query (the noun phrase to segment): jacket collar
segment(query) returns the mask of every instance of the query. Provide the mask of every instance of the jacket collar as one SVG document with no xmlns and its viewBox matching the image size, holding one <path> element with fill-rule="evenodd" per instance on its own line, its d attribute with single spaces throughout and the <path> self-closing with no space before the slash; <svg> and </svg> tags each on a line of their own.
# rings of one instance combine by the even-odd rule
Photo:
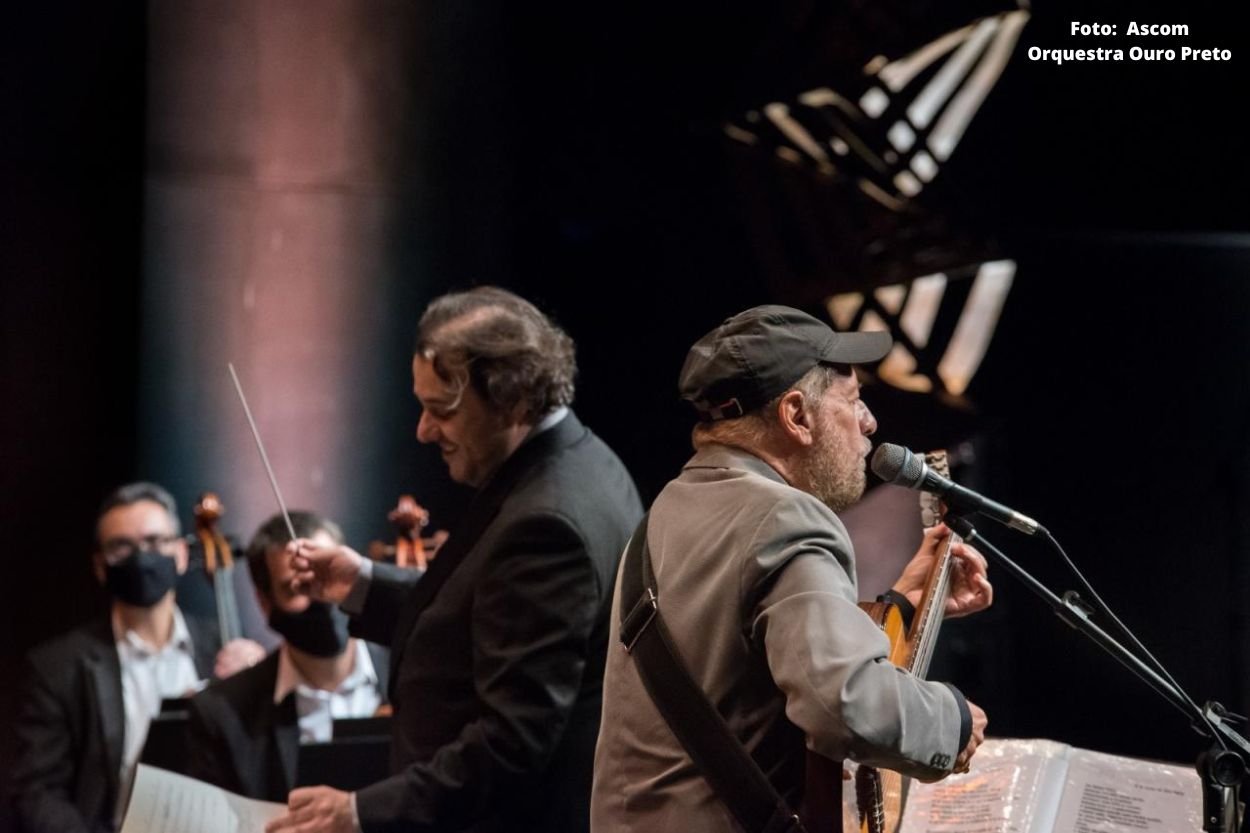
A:
<svg viewBox="0 0 1250 833">
<path fill-rule="evenodd" d="M 571 410 L 555 424 L 529 436 L 500 467 L 493 477 L 473 498 L 464 517 L 415 586 L 398 620 L 391 648 L 389 668 L 389 685 L 395 685 L 408 636 L 421 613 L 479 540 L 517 484 L 534 468 L 561 449 L 572 446 L 586 434 L 586 430 Z"/>
<path fill-rule="evenodd" d="M 783 484 L 787 482 L 781 474 L 764 460 L 745 450 L 735 447 L 715 443 L 702 446 L 683 467 L 683 471 L 698 469 L 732 469 L 745 470 L 749 472 Z"/>
<path fill-rule="evenodd" d="M 585 429 L 572 411 L 566 408 L 561 408 L 541 420 L 520 445 L 500 466 L 494 475 L 479 491 L 472 501 L 468 515 L 471 518 L 479 514 L 479 504 L 498 508 L 497 497 L 509 494 L 517 481 L 534 465 L 558 449 L 572 444 L 583 434 Z"/>
</svg>

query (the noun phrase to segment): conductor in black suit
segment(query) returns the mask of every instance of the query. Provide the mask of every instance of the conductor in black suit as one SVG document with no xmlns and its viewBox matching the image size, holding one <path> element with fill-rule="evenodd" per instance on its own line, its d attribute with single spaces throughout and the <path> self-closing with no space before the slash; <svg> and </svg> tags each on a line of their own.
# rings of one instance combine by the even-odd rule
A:
<svg viewBox="0 0 1250 833">
<path fill-rule="evenodd" d="M 282 644 L 259 663 L 201 691 L 190 702 L 188 774 L 243 796 L 283 803 L 296 782 L 301 744 L 331 741 L 334 719 L 373 717 L 385 702 L 388 655 L 383 649 L 348 636 L 347 616 L 335 607 L 295 592 L 290 587 L 291 568 L 285 549 L 290 537 L 284 517 L 278 514 L 262 524 L 247 547 L 246 558 L 262 611 L 266 613 L 271 628 L 283 636 Z M 326 547 L 343 543 L 342 532 L 335 523 L 312 512 L 292 511 L 289 518 L 296 534 Z"/>
<path fill-rule="evenodd" d="M 423 577 L 368 561 L 347 547 L 327 547 L 303 540 L 291 548 L 301 584 L 352 613 L 354 633 L 390 644 L 394 775 L 351 794 L 320 786 L 293 791 L 288 812 L 265 830 L 336 831 L 583 831 L 589 828 L 589 797 L 613 584 L 618 558 L 642 510 L 634 484 L 619 458 L 569 411 L 575 366 L 572 341 L 531 304 L 499 288 L 482 288 L 437 298 L 422 317 L 413 364 L 414 392 L 423 409 L 416 432 L 421 443 L 437 443 L 453 479 L 477 489 L 461 526 L 454 530 Z"/>
</svg>

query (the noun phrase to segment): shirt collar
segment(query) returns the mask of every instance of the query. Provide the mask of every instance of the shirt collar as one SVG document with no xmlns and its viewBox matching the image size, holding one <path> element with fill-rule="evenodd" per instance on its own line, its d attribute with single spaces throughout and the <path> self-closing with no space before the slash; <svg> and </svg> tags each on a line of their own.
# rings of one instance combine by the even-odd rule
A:
<svg viewBox="0 0 1250 833">
<path fill-rule="evenodd" d="M 783 476 L 767 462 L 755 455 L 741 448 L 714 443 L 708 443 L 697 450 L 693 457 L 682 467 L 686 470 L 697 469 L 741 469 L 780 483 L 787 482 Z"/>
<path fill-rule="evenodd" d="M 355 657 L 352 670 L 336 688 L 334 692 L 349 692 L 364 684 L 378 685 L 378 679 L 375 667 L 363 640 L 352 639 L 355 649 Z M 278 671 L 275 683 L 273 703 L 278 704 L 299 687 L 313 688 L 312 684 L 307 681 L 292 661 L 285 641 L 279 648 Z"/>
<path fill-rule="evenodd" d="M 555 427 L 569 415 L 570 409 L 566 406 L 559 406 L 536 423 L 523 438 L 518 448 L 513 451 L 511 456 L 502 462 L 479 489 L 485 489 L 488 484 L 495 479 L 499 472 L 511 457 L 515 455 L 519 449 L 529 443 L 537 436 Z"/>
<path fill-rule="evenodd" d="M 559 406 L 540 420 L 530 431 L 526 436 L 523 443 L 528 442 L 538 435 L 554 427 L 562 421 L 569 414 L 569 408 L 566 406 Z"/>
<path fill-rule="evenodd" d="M 174 624 L 171 638 L 162 649 L 157 649 L 131 629 L 126 629 L 116 608 L 112 612 L 112 627 L 115 641 L 129 652 L 141 655 L 155 655 L 165 650 L 174 649 L 188 654 L 192 654 L 192 645 L 191 636 L 184 617 L 179 608 L 175 605 L 173 609 Z"/>
</svg>

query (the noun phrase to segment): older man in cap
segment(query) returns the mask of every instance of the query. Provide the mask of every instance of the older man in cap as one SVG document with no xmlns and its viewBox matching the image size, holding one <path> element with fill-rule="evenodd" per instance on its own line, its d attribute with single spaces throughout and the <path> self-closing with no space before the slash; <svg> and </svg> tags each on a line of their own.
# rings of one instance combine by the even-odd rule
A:
<svg viewBox="0 0 1250 833">
<path fill-rule="evenodd" d="M 836 333 L 817 319 L 789 307 L 763 306 L 735 315 L 698 341 L 690 350 L 679 379 L 680 392 L 698 411 L 693 457 L 661 493 L 634 536 L 618 575 L 601 731 L 596 756 L 591 825 L 595 831 L 658 830 L 706 831 L 798 829 L 793 811 L 803 801 L 805 748 L 834 760 L 848 758 L 930 780 L 964 769 L 983 738 L 986 714 L 950 685 L 918 679 L 888 662 L 888 639 L 858 606 L 854 551 L 837 513 L 859 500 L 866 486 L 865 463 L 876 421 L 861 397 L 853 365 L 880 360 L 891 346 L 885 333 Z M 988 607 L 992 596 L 983 556 L 957 543 L 953 588 L 946 615 L 961 615 Z M 930 566 L 950 533 L 940 526 L 931 531 L 887 597 L 908 612 L 919 601 Z M 686 699 L 675 698 L 682 674 L 651 662 L 661 636 L 690 684 Z M 751 798 L 761 792 L 771 797 L 753 818 Z M 711 719 L 700 723 L 700 695 Z"/>
</svg>

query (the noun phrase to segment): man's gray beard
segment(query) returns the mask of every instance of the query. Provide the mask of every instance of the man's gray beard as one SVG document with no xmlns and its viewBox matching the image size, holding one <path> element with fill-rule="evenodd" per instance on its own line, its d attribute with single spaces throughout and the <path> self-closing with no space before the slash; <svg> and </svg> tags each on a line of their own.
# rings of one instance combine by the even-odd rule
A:
<svg viewBox="0 0 1250 833">
<path fill-rule="evenodd" d="M 826 448 L 823 442 L 817 442 L 803 459 L 797 470 L 796 485 L 816 497 L 832 510 L 838 512 L 849 508 L 862 497 L 866 487 L 866 475 L 862 461 L 856 458 L 856 464 L 840 470 L 839 463 L 841 459 L 849 462 L 849 456 L 842 457 L 846 449 Z"/>
</svg>

